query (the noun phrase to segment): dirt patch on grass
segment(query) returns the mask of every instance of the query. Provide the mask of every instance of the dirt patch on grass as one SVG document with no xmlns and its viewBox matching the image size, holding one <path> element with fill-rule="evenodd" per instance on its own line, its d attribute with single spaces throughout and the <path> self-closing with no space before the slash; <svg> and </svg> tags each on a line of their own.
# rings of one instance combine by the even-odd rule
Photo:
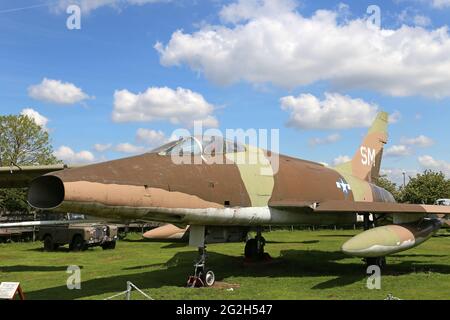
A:
<svg viewBox="0 0 450 320">
<path fill-rule="evenodd" d="M 216 281 L 212 287 L 212 288 L 223 289 L 235 289 L 240 288 L 240 284 L 236 284 L 228 283 L 220 281 Z"/>
</svg>

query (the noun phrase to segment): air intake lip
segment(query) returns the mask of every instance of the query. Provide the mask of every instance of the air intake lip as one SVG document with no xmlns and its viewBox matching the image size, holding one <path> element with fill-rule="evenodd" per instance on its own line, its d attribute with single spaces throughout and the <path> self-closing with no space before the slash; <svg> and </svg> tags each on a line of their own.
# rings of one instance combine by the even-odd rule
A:
<svg viewBox="0 0 450 320">
<path fill-rule="evenodd" d="M 32 181 L 29 188 L 27 198 L 28 203 L 33 207 L 37 209 L 53 209 L 59 206 L 63 201 L 65 196 L 65 192 L 64 185 L 61 179 L 55 176 L 51 175 L 47 175 L 36 178 Z"/>
</svg>

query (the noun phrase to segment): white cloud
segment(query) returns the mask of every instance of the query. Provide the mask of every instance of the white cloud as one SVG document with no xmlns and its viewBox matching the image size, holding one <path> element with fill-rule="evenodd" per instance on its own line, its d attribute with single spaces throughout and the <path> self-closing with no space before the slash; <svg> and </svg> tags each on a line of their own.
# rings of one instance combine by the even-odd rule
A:
<svg viewBox="0 0 450 320">
<path fill-rule="evenodd" d="M 90 98 L 87 94 L 83 92 L 81 88 L 76 87 L 73 83 L 63 82 L 60 80 L 56 80 L 44 78 L 40 84 L 32 85 L 28 88 L 28 92 L 29 96 L 37 100 L 58 104 L 64 105 L 77 103 Z"/>
<path fill-rule="evenodd" d="M 60 0 L 51 10 L 57 13 L 61 13 L 65 12 L 68 6 L 74 4 L 79 5 L 83 13 L 89 13 L 93 11 L 102 7 L 109 7 L 115 9 L 119 11 L 128 5 L 142 5 L 150 3 L 164 2 L 168 2 L 171 0 Z"/>
<path fill-rule="evenodd" d="M 304 17 L 293 8 L 291 1 L 240 1 L 224 7 L 220 13 L 221 19 L 229 24 L 212 26 L 207 25 L 192 33 L 186 33 L 181 30 L 174 32 L 167 44 L 155 43 L 155 49 L 160 53 L 160 63 L 165 66 L 175 66 L 186 64 L 194 71 L 202 73 L 209 79 L 219 84 L 230 84 L 243 80 L 253 84 L 272 83 L 279 86 L 290 88 L 307 85 L 320 81 L 329 81 L 336 87 L 348 89 L 359 88 L 373 90 L 393 96 L 403 96 L 418 95 L 437 97 L 450 96 L 450 40 L 447 26 L 429 31 L 420 27 L 403 25 L 396 29 L 382 29 L 368 28 L 365 19 L 339 20 L 339 12 L 318 9 L 311 17 Z"/>
<path fill-rule="evenodd" d="M 36 124 L 40 126 L 43 130 L 48 131 L 48 129 L 46 126 L 49 120 L 38 112 L 31 108 L 26 108 L 22 110 L 20 114 L 23 115 L 25 115 L 32 119 Z"/>
<path fill-rule="evenodd" d="M 112 147 L 112 144 L 94 144 L 94 147 L 93 147 L 95 151 L 100 152 L 104 152 L 108 150 Z"/>
<path fill-rule="evenodd" d="M 378 107 L 374 104 L 370 104 L 360 99 L 354 99 L 346 95 L 342 95 L 338 93 L 325 93 L 325 100 L 320 100 L 312 94 L 302 94 L 297 97 L 291 96 L 284 97 L 280 99 L 282 109 L 290 112 L 290 117 L 287 125 L 302 129 L 341 129 L 357 127 L 366 127 L 370 126 L 377 113 Z"/>
<path fill-rule="evenodd" d="M 388 121 L 390 124 L 394 124 L 398 122 L 398 120 L 399 122 L 401 118 L 401 114 L 400 112 L 396 110 L 396 111 L 392 112 L 394 113 L 389 114 Z"/>
<path fill-rule="evenodd" d="M 322 138 L 313 138 L 309 140 L 309 144 L 312 146 L 327 144 L 335 143 L 341 139 L 341 135 L 337 133 L 326 136 L 327 137 Z"/>
<path fill-rule="evenodd" d="M 432 0 L 432 7 L 440 9 L 450 7 L 450 0 Z"/>
<path fill-rule="evenodd" d="M 450 175 L 450 163 L 446 161 L 442 160 L 437 160 L 433 158 L 434 157 L 427 155 L 422 156 L 418 157 L 418 161 L 421 166 L 425 169 L 430 169 L 436 171 L 441 171 L 447 175 L 448 178 Z"/>
<path fill-rule="evenodd" d="M 135 94 L 127 90 L 116 90 L 114 94 L 114 108 L 112 116 L 114 122 L 129 122 L 133 121 L 148 122 L 158 120 L 167 120 L 174 124 L 184 124 L 190 126 L 196 121 L 201 121 L 204 127 L 218 127 L 218 121 L 212 114 L 214 110 L 214 106 L 206 101 L 201 94 L 179 87 L 175 90 L 167 87 L 150 87 L 145 92 Z"/>
<path fill-rule="evenodd" d="M 408 146 L 402 145 L 393 145 L 385 150 L 383 154 L 387 157 L 402 157 L 411 155 L 412 151 Z"/>
<path fill-rule="evenodd" d="M 401 143 L 408 145 L 412 145 L 420 147 L 428 147 L 434 144 L 434 140 L 428 137 L 423 135 L 418 135 L 420 136 L 412 138 L 408 138 L 404 137 L 400 139 Z"/>
<path fill-rule="evenodd" d="M 123 153 L 135 154 L 142 153 L 146 151 L 146 148 L 142 146 L 138 146 L 128 143 L 121 143 L 117 145 L 114 148 L 115 151 Z"/>
<path fill-rule="evenodd" d="M 413 19 L 415 25 L 422 27 L 425 27 L 430 25 L 431 23 L 431 19 L 428 17 L 423 15 L 417 14 L 419 15 L 415 15 Z"/>
<path fill-rule="evenodd" d="M 398 19 L 399 23 L 411 25 L 421 27 L 426 27 L 430 25 L 431 25 L 431 19 L 428 17 L 424 15 L 420 14 L 419 10 L 416 9 L 411 7 L 408 7 L 402 11 L 398 16 Z"/>
<path fill-rule="evenodd" d="M 351 158 L 349 156 L 345 155 L 340 155 L 334 159 L 332 163 L 333 163 L 333 166 L 337 166 L 344 163 L 351 161 Z"/>
<path fill-rule="evenodd" d="M 265 1 L 257 0 L 248 0 L 244 1 L 239 1 L 223 7 L 219 14 L 222 21 L 226 23 L 230 23 L 234 24 L 263 16 L 271 16 L 275 17 L 295 9 L 296 5 L 295 1 L 291 0 L 269 0 Z"/>
<path fill-rule="evenodd" d="M 95 159 L 94 155 L 89 151 L 84 150 L 79 152 L 75 152 L 69 147 L 63 145 L 58 148 L 54 153 L 55 157 L 65 162 L 70 163 L 89 163 L 94 161 Z"/>
<path fill-rule="evenodd" d="M 168 140 L 164 133 L 160 130 L 156 131 L 156 130 L 149 129 L 139 128 L 136 133 L 136 139 L 138 142 L 142 142 L 148 144 L 146 145 L 154 146 L 166 143 Z"/>
</svg>

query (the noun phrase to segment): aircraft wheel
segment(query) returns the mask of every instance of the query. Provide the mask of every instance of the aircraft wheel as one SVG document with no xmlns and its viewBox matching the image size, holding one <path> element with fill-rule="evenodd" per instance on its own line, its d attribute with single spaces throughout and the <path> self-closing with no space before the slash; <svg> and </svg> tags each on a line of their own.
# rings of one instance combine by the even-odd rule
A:
<svg viewBox="0 0 450 320">
<path fill-rule="evenodd" d="M 210 287 L 214 285 L 215 281 L 215 276 L 212 270 L 208 270 L 204 275 L 204 277 L 203 281 L 205 285 L 205 286 Z"/>
<path fill-rule="evenodd" d="M 53 251 L 54 249 L 54 245 L 52 237 L 50 235 L 46 235 L 44 238 L 44 251 L 48 251 L 46 252 Z"/>
</svg>

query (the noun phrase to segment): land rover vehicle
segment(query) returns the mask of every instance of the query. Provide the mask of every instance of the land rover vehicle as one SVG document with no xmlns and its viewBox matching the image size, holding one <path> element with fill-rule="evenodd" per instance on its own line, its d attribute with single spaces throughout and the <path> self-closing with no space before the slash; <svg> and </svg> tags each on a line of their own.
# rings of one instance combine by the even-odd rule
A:
<svg viewBox="0 0 450 320">
<path fill-rule="evenodd" d="M 44 244 L 44 251 L 51 251 L 55 250 L 60 246 L 68 244 L 71 251 L 81 251 L 85 250 L 89 247 L 100 246 L 104 249 L 114 249 L 116 244 L 117 236 L 117 226 L 113 225 L 94 223 L 77 223 L 77 224 L 45 226 L 41 226 L 39 230 L 39 238 Z"/>
</svg>

